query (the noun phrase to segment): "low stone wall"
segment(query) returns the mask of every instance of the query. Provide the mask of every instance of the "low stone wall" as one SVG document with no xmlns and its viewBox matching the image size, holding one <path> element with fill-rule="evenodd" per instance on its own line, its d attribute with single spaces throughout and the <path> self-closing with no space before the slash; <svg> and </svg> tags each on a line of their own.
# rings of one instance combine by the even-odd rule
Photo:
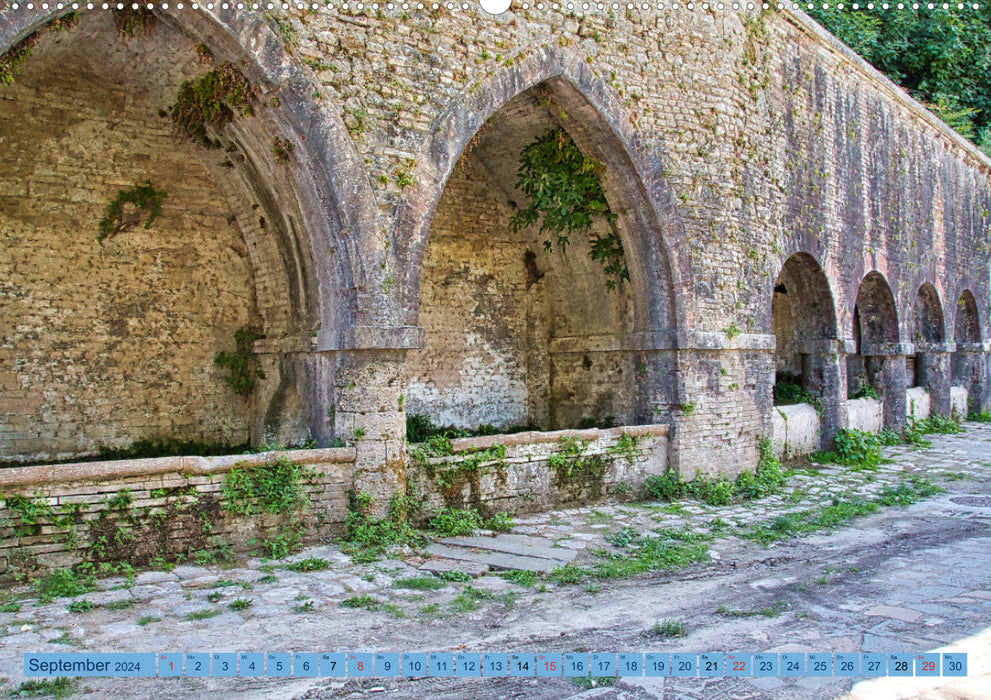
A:
<svg viewBox="0 0 991 700">
<path fill-rule="evenodd" d="M 929 418 L 931 413 L 931 405 L 930 396 L 928 390 L 922 387 L 914 387 L 906 390 L 906 415 L 909 420 L 923 420 Z"/>
<path fill-rule="evenodd" d="M 416 459 L 417 447 L 412 445 L 408 481 L 422 501 L 421 517 L 427 518 L 443 507 L 474 508 L 487 515 L 503 512 L 514 514 L 573 504 L 586 504 L 609 498 L 634 498 L 640 495 L 648 476 L 664 474 L 668 465 L 668 425 L 648 425 L 604 429 L 533 432 L 453 440 L 451 456 Z"/>
<path fill-rule="evenodd" d="M 9 580 L 20 573 L 29 574 L 84 562 L 127 562 L 142 566 L 158 559 L 172 561 L 205 552 L 201 557 L 220 556 L 228 549 L 237 552 L 262 551 L 264 539 L 300 537 L 303 543 L 342 533 L 347 511 L 346 491 L 350 484 L 355 454 L 353 447 L 212 457 L 175 457 L 0 469 L 0 581 Z M 284 458 L 304 466 L 316 475 L 301 482 L 309 503 L 292 518 L 269 513 L 238 515 L 223 508 L 224 477 L 236 467 L 258 467 Z M 259 511 L 256 500 L 239 505 L 252 505 Z"/>
<path fill-rule="evenodd" d="M 879 433 L 883 427 L 883 405 L 881 401 L 869 398 L 853 399 L 847 401 L 847 428 L 872 433 Z"/>
<path fill-rule="evenodd" d="M 780 459 L 786 459 L 797 456 L 811 454 L 820 448 L 821 417 L 814 407 L 808 404 L 803 403 L 794 405 L 774 406 L 772 433 L 772 446 L 775 456 Z"/>
<path fill-rule="evenodd" d="M 968 411 L 969 391 L 963 387 L 951 387 L 951 417 L 959 422 L 961 422 L 967 419 Z"/>
</svg>

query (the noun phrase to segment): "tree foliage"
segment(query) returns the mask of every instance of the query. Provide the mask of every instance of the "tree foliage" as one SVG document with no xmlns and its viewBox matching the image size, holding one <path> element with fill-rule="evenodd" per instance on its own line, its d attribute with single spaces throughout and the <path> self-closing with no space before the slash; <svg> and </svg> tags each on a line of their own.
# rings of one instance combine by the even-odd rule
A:
<svg viewBox="0 0 991 700">
<path fill-rule="evenodd" d="M 622 244 L 614 226 L 617 216 L 611 210 L 600 183 L 605 166 L 597 161 L 586 157 L 563 128 L 557 127 L 522 149 L 516 187 L 530 199 L 529 206 L 517 212 L 510 223 L 512 229 L 517 232 L 540 222 L 540 232 L 552 234 L 556 239 L 557 246 L 564 252 L 572 234 L 589 232 L 596 218 L 604 218 L 610 225 L 610 232 L 605 235 L 590 233 L 591 258 L 600 262 L 607 277 L 606 286 L 613 291 L 619 281 L 630 279 Z M 555 245 L 551 240 L 544 240 L 544 247 L 549 253 Z"/>
<path fill-rule="evenodd" d="M 924 104 L 960 134 L 976 143 L 986 153 L 991 155 L 991 5 L 982 4 L 980 9 L 950 10 L 920 8 L 919 10 L 877 13 L 864 10 L 818 8 L 808 11 L 812 17 L 876 68 Z"/>
</svg>

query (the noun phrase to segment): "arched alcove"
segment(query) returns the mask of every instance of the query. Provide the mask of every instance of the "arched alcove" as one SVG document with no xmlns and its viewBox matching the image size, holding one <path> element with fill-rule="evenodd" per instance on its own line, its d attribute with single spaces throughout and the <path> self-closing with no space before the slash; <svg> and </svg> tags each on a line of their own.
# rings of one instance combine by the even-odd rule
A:
<svg viewBox="0 0 991 700">
<path fill-rule="evenodd" d="M 856 348 L 856 354 L 848 356 L 848 387 L 851 395 L 858 393 L 865 385 L 869 385 L 879 394 L 883 392 L 883 384 L 879 379 L 881 368 L 879 357 L 884 355 L 884 346 L 898 342 L 898 326 L 896 306 L 890 287 L 883 275 L 874 271 L 866 275 L 859 287 L 854 309 L 852 331 Z"/>
<path fill-rule="evenodd" d="M 919 289 L 914 302 L 914 330 L 913 339 L 916 351 L 915 355 L 907 358 L 906 375 L 907 385 L 927 388 L 938 379 L 930 375 L 936 370 L 931 353 L 940 351 L 945 339 L 945 330 L 942 307 L 938 293 L 931 283 L 924 283 Z"/>
<path fill-rule="evenodd" d="M 826 389 L 821 373 L 817 373 L 809 364 L 809 355 L 821 351 L 815 347 L 818 341 L 836 340 L 837 336 L 836 314 L 829 282 L 821 267 L 814 257 L 806 253 L 795 253 L 786 260 L 777 278 L 772 297 L 772 326 L 776 341 L 775 365 L 776 375 L 776 386 L 795 385 L 821 399 Z M 775 394 L 780 396 L 784 390 L 778 389 Z"/>
<path fill-rule="evenodd" d="M 981 393 L 986 382 L 985 373 L 986 360 L 982 351 L 980 316 L 975 298 L 970 290 L 966 289 L 959 296 L 956 307 L 954 327 L 954 338 L 956 350 L 951 359 L 952 385 L 966 389 L 968 393 L 968 410 L 980 411 L 982 399 Z"/>
<path fill-rule="evenodd" d="M 448 179 L 432 224 L 420 281 L 419 323 L 425 330 L 425 348 L 409 352 L 408 412 L 428 414 L 436 423 L 471 428 L 490 423 L 498 429 L 528 424 L 545 429 L 635 423 L 637 363 L 629 341 L 634 324 L 631 284 L 620 275 L 609 275 L 592 255 L 590 240 L 612 238 L 626 242 L 628 220 L 597 217 L 587 233 L 572 233 L 566 246 L 557 245 L 553 232 L 541 232 L 539 222 L 514 231 L 513 216 L 530 202 L 516 185 L 522 150 L 539 139 L 557 133 L 575 149 L 553 87 L 543 84 L 514 97 L 479 130 Z M 611 208 L 619 202 L 605 191 Z M 628 257 L 618 263 L 626 268 Z"/>
<path fill-rule="evenodd" d="M 108 11 L 80 12 L 77 23 L 64 31 L 49 31 L 40 23 L 31 37 L 32 51 L 12 85 L 3 87 L 4 106 L 0 230 L 4 231 L 3 274 L 13 291 L 2 300 L 4 331 L 0 362 L 13 373 L 8 397 L 23 396 L 12 409 L 19 417 L 2 437 L 5 454 L 18 459 L 53 459 L 126 446 L 138 439 L 242 443 L 270 428 L 283 429 L 271 405 L 291 403 L 299 440 L 326 421 L 325 408 L 308 405 L 307 387 L 284 382 L 286 364 L 297 363 L 301 342 L 318 329 L 329 333 L 347 320 L 336 296 L 349 264 L 332 258 L 314 259 L 311 240 L 329 235 L 321 226 L 336 226 L 334 215 L 312 228 L 314 169 L 293 159 L 298 138 L 266 82 L 265 74 L 211 16 L 154 13 L 133 35 L 122 34 Z M 239 114 L 225 127 L 208 131 L 214 149 L 183 136 L 170 115 L 181 87 L 215 71 L 234 71 L 253 87 L 252 114 Z M 214 361 L 218 352 L 235 352 L 235 333 L 251 327 L 273 351 L 259 358 L 266 375 L 250 396 L 238 396 Z M 130 197 L 143 186 L 165 194 L 154 222 L 145 207 L 128 202 L 108 234 L 99 227 L 112 202 Z"/>
</svg>

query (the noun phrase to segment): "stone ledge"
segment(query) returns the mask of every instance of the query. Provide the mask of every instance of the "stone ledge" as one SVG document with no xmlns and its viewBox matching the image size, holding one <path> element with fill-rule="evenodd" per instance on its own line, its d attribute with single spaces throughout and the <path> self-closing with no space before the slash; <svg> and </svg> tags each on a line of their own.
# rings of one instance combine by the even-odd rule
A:
<svg viewBox="0 0 991 700">
<path fill-rule="evenodd" d="M 129 477 L 145 477 L 165 473 L 209 474 L 224 473 L 241 463 L 260 465 L 283 456 L 303 464 L 340 463 L 354 462 L 357 452 L 352 447 L 309 450 L 279 451 L 253 454 L 210 457 L 172 457 L 75 463 L 0 469 L 0 488 L 6 488 L 86 481 L 118 480 Z"/>
<path fill-rule="evenodd" d="M 913 355 L 915 352 L 915 347 L 913 343 L 903 342 L 885 342 L 887 343 L 862 344 L 861 353 L 862 356 L 902 356 Z"/>
<path fill-rule="evenodd" d="M 670 426 L 662 424 L 651 424 L 653 425 L 629 426 L 605 429 L 565 430 L 545 432 L 532 431 L 510 434 L 461 438 L 450 441 L 455 453 L 473 449 L 488 449 L 498 444 L 508 447 L 532 444 L 556 443 L 565 438 L 573 438 L 584 441 L 595 441 L 601 439 L 620 438 L 624 433 L 632 437 L 668 437 Z"/>
</svg>

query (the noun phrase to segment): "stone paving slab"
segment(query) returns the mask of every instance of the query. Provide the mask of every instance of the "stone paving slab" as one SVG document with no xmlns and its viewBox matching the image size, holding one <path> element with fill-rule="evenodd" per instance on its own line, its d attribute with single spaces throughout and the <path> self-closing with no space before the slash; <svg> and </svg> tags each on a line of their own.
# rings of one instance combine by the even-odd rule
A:
<svg viewBox="0 0 991 700">
<path fill-rule="evenodd" d="M 472 561 L 461 561 L 450 558 L 444 559 L 436 559 L 427 561 L 418 568 L 421 571 L 432 573 L 440 573 L 455 572 L 464 573 L 474 578 L 480 577 L 486 574 L 491 569 L 488 565 L 484 563 Z"/>
<path fill-rule="evenodd" d="M 541 538 L 524 537 L 507 535 L 495 537 L 453 537 L 440 540 L 441 544 L 460 547 L 474 548 L 506 553 L 524 557 L 530 557 L 553 560 L 562 565 L 571 562 L 575 557 L 577 553 L 572 550 L 561 548 L 554 548 L 551 541 Z"/>
<path fill-rule="evenodd" d="M 435 544 L 427 547 L 426 551 L 431 554 L 440 557 L 485 564 L 494 569 L 511 570 L 515 569 L 531 571 L 542 573 L 549 573 L 561 565 L 559 561 L 544 558 L 530 557 L 498 552 L 474 552 L 470 550 Z"/>
</svg>

